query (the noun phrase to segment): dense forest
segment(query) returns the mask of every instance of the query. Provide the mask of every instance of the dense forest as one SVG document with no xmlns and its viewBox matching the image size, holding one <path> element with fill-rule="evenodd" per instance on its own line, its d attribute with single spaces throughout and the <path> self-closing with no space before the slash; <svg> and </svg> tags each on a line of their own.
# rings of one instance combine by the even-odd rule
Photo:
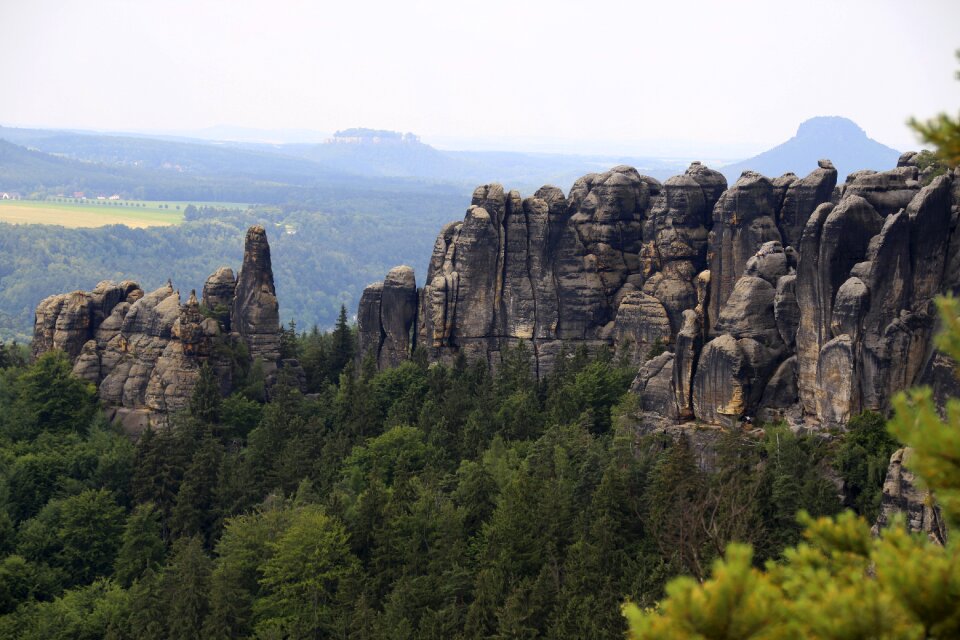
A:
<svg viewBox="0 0 960 640">
<path fill-rule="evenodd" d="M 267 390 L 261 368 L 250 366 L 229 397 L 221 398 L 214 375 L 205 367 L 188 410 L 134 442 L 104 419 L 92 387 L 71 376 L 68 360 L 56 351 L 28 364 L 21 348 L 6 346 L 0 358 L 0 637 L 53 638 L 617 638 L 627 629 L 619 608 L 626 599 L 647 607 L 661 600 L 667 580 L 680 573 L 702 580 L 728 541 L 752 542 L 758 566 L 801 538 L 797 510 L 825 516 L 848 506 L 869 519 L 876 515 L 887 458 L 895 446 L 878 415 L 859 416 L 844 436 L 798 435 L 779 425 L 765 425 L 749 434 L 694 429 L 688 435 L 642 434 L 633 418 L 636 398 L 627 391 L 634 372 L 612 353 L 565 352 L 555 372 L 539 381 L 531 377 L 530 352 L 523 344 L 505 354 L 496 369 L 464 359 L 428 366 L 422 354 L 396 368 L 377 373 L 371 361 L 355 365 L 355 336 L 343 311 L 333 332 L 282 330 L 283 356 L 299 357 L 308 376 L 305 395 L 283 378 Z"/>
</svg>

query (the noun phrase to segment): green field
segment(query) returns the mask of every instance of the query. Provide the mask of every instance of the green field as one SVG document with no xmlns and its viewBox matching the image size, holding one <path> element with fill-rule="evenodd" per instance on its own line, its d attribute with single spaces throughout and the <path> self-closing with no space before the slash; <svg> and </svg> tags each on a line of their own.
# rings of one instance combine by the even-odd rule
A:
<svg viewBox="0 0 960 640">
<path fill-rule="evenodd" d="M 187 205 L 227 208 L 246 208 L 247 204 L 235 203 L 221 203 L 109 200 L 81 200 L 52 198 L 45 200 L 0 200 L 0 222 L 19 224 L 41 224 L 60 225 L 73 228 L 96 227 L 117 224 L 140 228 L 145 227 L 174 225 L 183 222 L 183 211 Z"/>
</svg>

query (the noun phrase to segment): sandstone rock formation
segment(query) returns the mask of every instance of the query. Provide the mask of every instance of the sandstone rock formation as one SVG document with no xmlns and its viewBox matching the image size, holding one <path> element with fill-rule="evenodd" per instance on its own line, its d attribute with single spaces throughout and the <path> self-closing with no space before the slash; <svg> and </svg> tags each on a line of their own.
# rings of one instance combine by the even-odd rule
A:
<svg viewBox="0 0 960 640">
<path fill-rule="evenodd" d="M 379 368 L 394 367 L 407 358 L 412 349 L 414 328 L 418 306 L 418 293 L 413 269 L 407 266 L 400 266 L 391 270 L 383 282 L 369 285 L 363 292 L 358 313 L 358 331 L 361 348 L 358 353 L 359 362 L 371 352 Z"/>
<path fill-rule="evenodd" d="M 220 375 L 224 392 L 231 390 L 230 363 L 221 362 L 214 343 L 235 344 L 242 340 L 252 359 L 261 358 L 268 373 L 285 364 L 296 374 L 299 365 L 294 361 L 280 362 L 278 307 L 274 288 L 269 249 L 264 228 L 257 226 L 248 230 L 240 279 L 235 281 L 232 269 L 222 268 L 208 278 L 203 288 L 203 310 L 195 292 L 191 292 L 185 304 L 171 283 L 147 294 L 135 282 L 102 282 L 91 292 L 78 291 L 49 297 L 38 304 L 32 349 L 35 356 L 52 349 L 64 350 L 74 363 L 73 373 L 97 385 L 101 401 L 131 433 L 136 433 L 152 423 L 164 420 L 169 413 L 187 407 L 202 364 L 208 361 Z"/>
<path fill-rule="evenodd" d="M 420 345 L 433 361 L 448 361 L 460 353 L 496 364 L 503 349 L 523 341 L 531 345 L 537 375 L 547 375 L 563 347 L 613 348 L 628 357 L 640 371 L 633 386 L 644 412 L 671 422 L 689 420 L 730 427 L 756 416 L 763 420 L 786 419 L 811 426 L 840 426 L 863 409 L 886 411 L 891 394 L 948 368 L 930 345 L 935 322 L 934 296 L 960 287 L 960 178 L 955 174 L 935 178 L 925 187 L 910 155 L 887 172 L 858 171 L 837 187 L 837 171 L 828 159 L 803 179 L 789 173 L 772 180 L 748 170 L 728 189 L 723 176 L 699 163 L 662 184 L 626 166 L 580 178 L 566 196 L 556 187 L 543 187 L 528 199 L 495 184 L 477 188 L 463 221 L 449 224 L 439 233 L 423 288 L 416 292 L 413 275 L 403 268 L 403 286 L 387 285 L 396 275 L 366 289 L 359 311 L 361 352 L 373 351 L 381 367 L 392 366 Z"/>
<path fill-rule="evenodd" d="M 246 342 L 251 358 L 262 360 L 268 373 L 275 369 L 279 354 L 279 306 L 275 292 L 270 251 L 264 227 L 257 225 L 250 228 L 246 235 L 243 262 L 237 282 L 231 310 L 231 326 Z"/>
<path fill-rule="evenodd" d="M 942 518 L 939 508 L 935 506 L 929 492 L 921 489 L 917 486 L 914 474 L 908 470 L 909 458 L 912 450 L 908 447 L 894 452 L 891 457 L 883 488 L 881 503 L 881 510 L 873 527 L 874 536 L 887 526 L 895 515 L 903 515 L 908 531 L 925 533 L 931 540 L 941 545 L 945 544 L 948 533 L 946 525 Z"/>
</svg>

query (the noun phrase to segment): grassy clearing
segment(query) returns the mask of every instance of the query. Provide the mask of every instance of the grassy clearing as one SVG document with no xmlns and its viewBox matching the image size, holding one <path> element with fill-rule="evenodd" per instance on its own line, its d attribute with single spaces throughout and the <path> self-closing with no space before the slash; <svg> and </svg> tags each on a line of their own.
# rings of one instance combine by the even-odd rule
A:
<svg viewBox="0 0 960 640">
<path fill-rule="evenodd" d="M 0 222 L 19 224 L 37 224 L 60 225 L 71 228 L 92 227 L 120 224 L 137 228 L 174 225 L 183 222 L 183 211 L 188 204 L 226 208 L 246 208 L 246 204 L 234 203 L 205 203 L 142 201 L 84 201 L 47 199 L 43 201 L 25 200 L 0 200 Z"/>
</svg>

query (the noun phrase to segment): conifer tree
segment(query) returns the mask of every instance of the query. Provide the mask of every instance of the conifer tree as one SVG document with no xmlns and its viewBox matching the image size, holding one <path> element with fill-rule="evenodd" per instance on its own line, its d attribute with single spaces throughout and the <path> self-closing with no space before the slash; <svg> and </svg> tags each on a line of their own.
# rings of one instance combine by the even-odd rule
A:
<svg viewBox="0 0 960 640">
<path fill-rule="evenodd" d="M 943 112 L 929 120 L 923 122 L 913 117 L 908 124 L 919 134 L 923 141 L 936 147 L 938 156 L 950 167 L 960 166 L 960 115 L 953 117 L 947 113 Z M 960 71 L 957 71 L 957 79 L 960 79 Z M 960 60 L 960 50 L 956 55 Z"/>
<path fill-rule="evenodd" d="M 168 426 L 155 431 L 151 427 L 145 431 L 138 444 L 132 487 L 134 499 L 139 503 L 154 503 L 160 515 L 164 539 L 168 540 L 170 532 L 170 520 L 186 465 L 183 444 Z"/>
<path fill-rule="evenodd" d="M 335 378 L 353 362 L 355 351 L 354 338 L 353 333 L 348 323 L 348 318 L 345 305 L 341 305 L 337 321 L 332 336 L 332 350 L 330 362 L 331 374 Z"/>
<path fill-rule="evenodd" d="M 203 550 L 203 544 L 199 537 L 194 536 L 177 540 L 168 566 L 164 569 L 162 581 L 163 597 L 166 603 L 167 627 L 170 640 L 202 640 L 202 625 L 209 608 L 209 592 L 212 563 Z"/>
<path fill-rule="evenodd" d="M 700 525 L 698 507 L 702 504 L 706 490 L 706 480 L 699 468 L 687 436 L 682 434 L 678 441 L 667 450 L 652 473 L 646 495 L 648 528 L 663 555 L 673 560 L 694 576 L 703 577 L 708 567 L 704 557 L 710 552 L 706 547 L 706 533 Z"/>
<path fill-rule="evenodd" d="M 272 555 L 262 563 L 260 584 L 267 594 L 255 603 L 255 610 L 259 618 L 256 628 L 258 635 L 269 637 L 289 637 L 300 638 L 329 637 L 333 628 L 341 624 L 344 613 L 337 591 L 349 580 L 357 569 L 356 558 L 350 553 L 345 529 L 340 522 L 328 516 L 315 506 L 307 506 L 298 510 L 282 535 L 272 546 Z"/>
<path fill-rule="evenodd" d="M 189 409 L 192 416 L 207 423 L 214 424 L 220 422 L 220 413 L 222 400 L 219 380 L 208 362 L 204 362 L 201 367 L 199 377 L 193 391 L 190 402 Z"/>
<path fill-rule="evenodd" d="M 130 614 L 127 625 L 128 637 L 140 640 L 164 640 L 168 637 L 167 632 L 167 620 L 164 595 L 162 589 L 162 576 L 149 567 L 134 583 L 129 590 Z"/>
<path fill-rule="evenodd" d="M 171 528 L 176 536 L 200 536 L 208 545 L 212 537 L 214 525 L 218 519 L 216 493 L 219 472 L 222 456 L 222 447 L 216 438 L 208 435 L 202 441 L 185 472 L 176 497 L 176 501 L 171 513 Z"/>
<path fill-rule="evenodd" d="M 114 575 L 123 586 L 128 587 L 149 569 L 156 571 L 163 565 L 165 552 L 159 515 L 151 502 L 137 506 L 128 518 L 122 535 L 121 544 L 114 567 Z"/>
</svg>

